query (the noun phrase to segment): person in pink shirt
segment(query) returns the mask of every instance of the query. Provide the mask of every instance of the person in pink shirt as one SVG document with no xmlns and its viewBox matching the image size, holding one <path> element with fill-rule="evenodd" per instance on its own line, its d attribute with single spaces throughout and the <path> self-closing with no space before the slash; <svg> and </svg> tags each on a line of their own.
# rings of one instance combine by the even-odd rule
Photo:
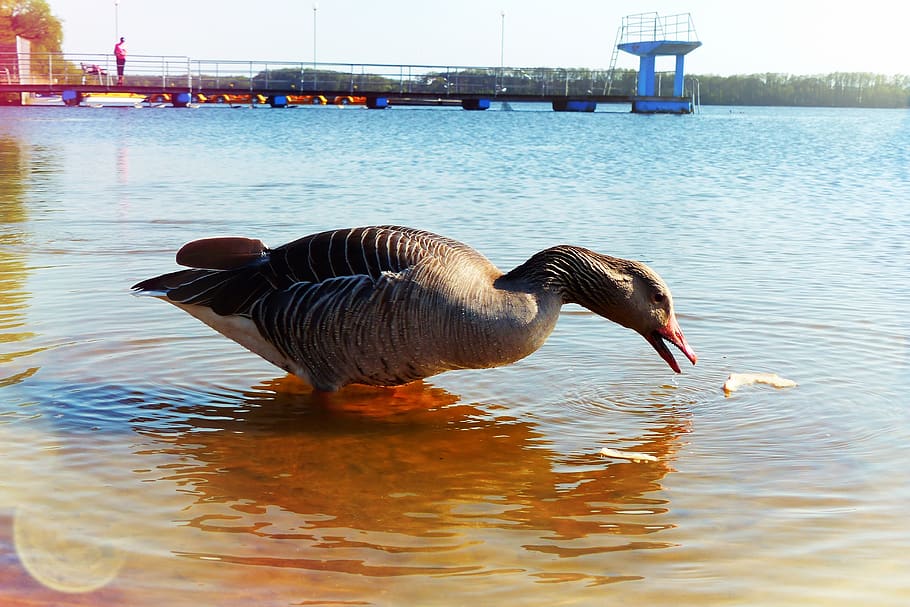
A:
<svg viewBox="0 0 910 607">
<path fill-rule="evenodd" d="M 123 76 L 127 53 L 125 45 L 125 38 L 121 37 L 119 41 L 114 48 L 114 54 L 116 59 L 118 79 L 117 85 L 123 85 Z"/>
</svg>

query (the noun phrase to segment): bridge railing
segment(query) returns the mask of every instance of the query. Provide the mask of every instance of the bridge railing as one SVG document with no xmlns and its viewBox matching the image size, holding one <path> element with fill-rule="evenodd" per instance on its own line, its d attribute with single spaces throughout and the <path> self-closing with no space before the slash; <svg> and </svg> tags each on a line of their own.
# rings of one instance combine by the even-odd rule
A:
<svg viewBox="0 0 910 607">
<path fill-rule="evenodd" d="M 448 96 L 586 96 L 602 91 L 609 71 L 578 68 L 535 68 L 329 63 L 267 61 L 198 60 L 182 56 L 134 56 L 126 58 L 124 88 L 139 87 L 184 88 L 189 91 L 234 89 L 238 91 L 298 91 L 302 93 L 333 92 L 355 95 L 368 93 L 406 96 L 410 94 Z M 6 68 L 0 75 L 3 84 L 36 84 L 69 85 L 86 84 L 115 87 L 117 82 L 116 63 L 112 54 L 33 53 L 14 61 L 0 60 Z M 629 70 L 627 87 L 617 87 L 614 76 L 614 91 L 625 95 L 634 90 L 634 72 Z"/>
<path fill-rule="evenodd" d="M 406 65 L 272 62 L 193 60 L 196 87 L 202 90 L 230 88 L 264 90 L 297 90 L 304 92 L 334 91 L 355 94 L 360 92 L 385 93 L 398 95 L 435 93 L 441 96 L 471 94 L 495 95 L 501 84 L 502 70 L 497 68 Z"/>
<path fill-rule="evenodd" d="M 0 62 L 6 69 L 2 76 L 2 84 L 41 84 L 64 85 L 89 84 L 113 87 L 117 82 L 117 66 L 113 55 L 97 54 L 29 53 L 15 57 L 0 57 Z M 190 87 L 192 83 L 189 77 L 191 63 L 189 58 L 180 56 L 137 56 L 128 56 L 125 68 L 126 77 L 124 84 L 133 86 Z"/>
<path fill-rule="evenodd" d="M 577 68 L 534 68 L 330 63 L 225 61 L 193 60 L 194 87 L 200 90 L 232 88 L 239 90 L 298 90 L 305 93 L 325 91 L 344 92 L 354 95 L 368 92 L 404 96 L 411 94 L 447 96 L 481 95 L 572 96 L 590 95 L 603 88 L 608 71 Z M 633 86 L 634 72 L 630 72 L 629 92 Z"/>
</svg>

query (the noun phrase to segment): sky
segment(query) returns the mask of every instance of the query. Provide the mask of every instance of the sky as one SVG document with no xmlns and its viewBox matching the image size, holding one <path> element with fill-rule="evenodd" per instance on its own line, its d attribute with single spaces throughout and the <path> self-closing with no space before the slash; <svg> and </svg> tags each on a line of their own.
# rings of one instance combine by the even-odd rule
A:
<svg viewBox="0 0 910 607">
<path fill-rule="evenodd" d="M 314 61 L 314 50 L 318 63 L 393 64 L 444 66 L 499 66 L 501 60 L 507 67 L 609 67 L 616 34 L 624 16 L 653 11 L 665 16 L 690 12 L 701 46 L 686 57 L 686 74 L 732 75 L 770 72 L 799 75 L 845 72 L 870 72 L 887 75 L 910 74 L 910 49 L 906 43 L 910 1 L 868 0 L 861 2 L 824 2 L 813 0 L 764 0 L 759 6 L 734 0 L 658 0 L 646 3 L 622 0 L 454 0 L 267 0 L 239 2 L 235 0 L 47 0 L 54 14 L 63 21 L 65 53 L 77 54 L 111 53 L 117 32 L 126 38 L 130 55 L 174 55 L 203 60 Z M 637 68 L 637 58 L 621 52 L 618 67 Z M 670 58 L 658 69 L 673 69 Z"/>
</svg>

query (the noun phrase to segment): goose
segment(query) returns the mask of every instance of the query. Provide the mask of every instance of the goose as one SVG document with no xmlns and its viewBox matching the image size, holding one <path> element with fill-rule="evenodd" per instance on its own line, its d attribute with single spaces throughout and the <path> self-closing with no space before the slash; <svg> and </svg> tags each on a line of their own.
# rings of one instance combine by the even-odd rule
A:
<svg viewBox="0 0 910 607">
<path fill-rule="evenodd" d="M 397 226 L 372 226 L 323 231 L 272 249 L 255 239 L 232 237 L 208 238 L 187 243 L 178 251 L 176 261 L 187 268 L 145 280 L 133 286 L 135 293 L 164 299 L 278 367 L 303 379 L 317 391 L 331 392 L 353 383 L 380 386 L 397 386 L 451 370 L 489 368 L 512 363 L 537 351 L 553 330 L 563 304 L 574 303 L 642 335 L 676 374 L 682 371 L 665 342 L 673 343 L 694 365 L 697 358 L 678 325 L 669 288 L 657 274 L 642 262 L 607 256 L 578 246 L 558 245 L 539 252 L 505 274 L 479 252 L 461 242 L 423 230 Z"/>
</svg>

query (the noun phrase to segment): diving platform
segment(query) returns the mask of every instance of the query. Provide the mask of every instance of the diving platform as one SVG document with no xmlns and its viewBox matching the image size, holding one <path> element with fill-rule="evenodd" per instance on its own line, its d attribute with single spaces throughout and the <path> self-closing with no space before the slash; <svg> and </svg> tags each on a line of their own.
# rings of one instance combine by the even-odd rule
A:
<svg viewBox="0 0 910 607">
<path fill-rule="evenodd" d="M 650 12 L 625 16 L 617 36 L 617 41 L 611 68 L 615 69 L 616 52 L 621 51 L 640 57 L 636 96 L 632 100 L 632 113 L 692 113 L 695 101 L 685 96 L 684 68 L 685 56 L 702 45 L 697 36 L 692 19 L 689 13 L 663 16 Z M 663 96 L 658 83 L 657 58 L 664 56 L 675 57 L 675 65 L 672 95 Z"/>
</svg>

